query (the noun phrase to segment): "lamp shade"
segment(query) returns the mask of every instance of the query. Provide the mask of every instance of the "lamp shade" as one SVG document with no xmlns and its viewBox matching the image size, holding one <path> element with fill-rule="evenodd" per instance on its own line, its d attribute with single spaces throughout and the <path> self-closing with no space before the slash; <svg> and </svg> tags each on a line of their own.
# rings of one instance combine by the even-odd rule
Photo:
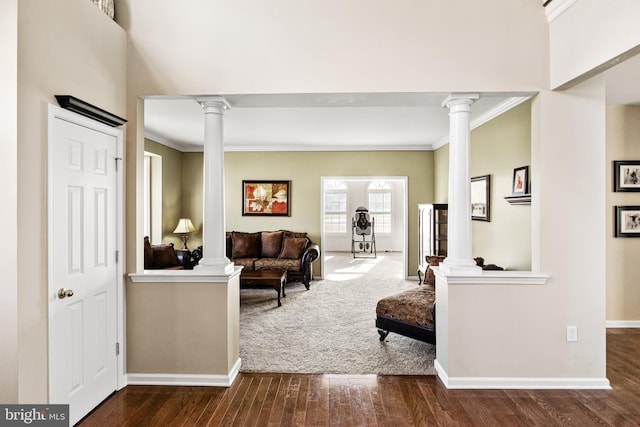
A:
<svg viewBox="0 0 640 427">
<path fill-rule="evenodd" d="M 181 218 L 173 232 L 174 233 L 190 233 L 196 230 L 190 218 Z"/>
</svg>

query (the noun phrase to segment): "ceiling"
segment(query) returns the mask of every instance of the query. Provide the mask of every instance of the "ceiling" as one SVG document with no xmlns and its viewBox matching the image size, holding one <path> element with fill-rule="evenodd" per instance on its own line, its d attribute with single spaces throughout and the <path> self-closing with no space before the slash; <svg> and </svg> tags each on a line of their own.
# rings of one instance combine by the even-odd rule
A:
<svg viewBox="0 0 640 427">
<path fill-rule="evenodd" d="M 449 129 L 448 110 L 441 105 L 449 94 L 443 93 L 344 93 L 336 94 L 223 95 L 232 108 L 224 112 L 224 150 L 231 151 L 401 150 L 430 150 L 446 143 Z M 184 151 L 201 151 L 204 134 L 203 110 L 193 97 L 145 98 L 145 136 L 156 141 Z M 530 97 L 530 93 L 511 94 L 483 94 L 473 105 L 471 119 L 475 127 Z"/>
<path fill-rule="evenodd" d="M 432 150 L 447 143 L 449 128 L 448 110 L 441 105 L 447 97 L 447 93 L 342 93 L 338 94 L 272 94 L 252 95 L 224 94 L 231 108 L 224 113 L 224 145 L 226 151 L 284 151 L 395 150 Z M 203 110 L 191 95 L 178 97 L 152 97 L 145 99 L 145 137 L 183 151 L 201 151 L 204 134 Z M 605 71 L 607 104 L 640 104 L 640 54 Z M 473 129 L 531 97 L 535 93 L 482 93 L 472 108 L 471 123 Z"/>
</svg>

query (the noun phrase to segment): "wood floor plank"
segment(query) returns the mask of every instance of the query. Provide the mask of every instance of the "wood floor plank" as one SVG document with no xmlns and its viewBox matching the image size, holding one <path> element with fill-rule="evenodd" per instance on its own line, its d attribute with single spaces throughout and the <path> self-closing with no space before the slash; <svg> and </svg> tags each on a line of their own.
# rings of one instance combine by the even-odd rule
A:
<svg viewBox="0 0 640 427">
<path fill-rule="evenodd" d="M 395 427 L 428 425 L 441 426 L 602 426 L 621 427 L 640 426 L 640 330 L 607 330 L 607 373 L 612 390 L 447 390 L 437 377 L 262 374 L 240 373 L 232 386 L 227 388 L 207 387 L 129 386 L 115 393 L 78 424 L 82 427 L 103 426 L 197 426 L 340 426 L 384 426 Z"/>
<path fill-rule="evenodd" d="M 273 427 L 282 425 L 282 422 L 284 410 L 285 400 L 287 396 L 289 384 L 291 380 L 291 375 L 282 375 L 278 384 L 278 388 L 275 392 L 273 404 L 271 413 L 269 415 L 269 420 L 268 425 Z"/>
<path fill-rule="evenodd" d="M 415 425 L 435 425 L 435 418 L 428 405 L 424 405 L 423 395 L 416 383 L 416 379 L 403 379 L 400 383 L 400 388 L 404 402 L 408 409 L 411 415 L 412 423 Z"/>
<path fill-rule="evenodd" d="M 246 412 L 245 421 L 245 425 L 250 426 L 256 426 L 260 425 L 260 414 L 263 408 L 272 380 L 273 379 L 269 377 L 262 376 L 257 378 L 258 384 L 254 398 Z"/>
<path fill-rule="evenodd" d="M 320 376 L 311 376 L 309 384 L 309 388 L 307 394 L 307 407 L 304 425 L 310 427 L 320 427 L 329 426 L 329 393 L 328 380 L 323 378 Z"/>
</svg>

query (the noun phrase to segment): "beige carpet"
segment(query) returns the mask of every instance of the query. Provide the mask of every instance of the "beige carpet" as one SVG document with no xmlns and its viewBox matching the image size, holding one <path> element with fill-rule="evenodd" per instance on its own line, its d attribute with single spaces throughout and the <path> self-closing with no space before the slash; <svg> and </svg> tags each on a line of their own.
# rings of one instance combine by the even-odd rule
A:
<svg viewBox="0 0 640 427">
<path fill-rule="evenodd" d="M 301 283 L 288 285 L 281 307 L 277 307 L 274 289 L 241 289 L 240 324 L 240 356 L 242 360 L 241 372 L 274 372 L 297 373 L 426 375 L 434 374 L 435 346 L 392 333 L 381 343 L 375 325 L 375 305 L 380 298 L 417 286 L 417 281 L 405 281 L 402 277 L 402 255 L 398 253 L 378 253 L 377 258 L 353 258 L 350 252 L 327 254 L 325 279 L 313 281 L 308 292 Z"/>
</svg>

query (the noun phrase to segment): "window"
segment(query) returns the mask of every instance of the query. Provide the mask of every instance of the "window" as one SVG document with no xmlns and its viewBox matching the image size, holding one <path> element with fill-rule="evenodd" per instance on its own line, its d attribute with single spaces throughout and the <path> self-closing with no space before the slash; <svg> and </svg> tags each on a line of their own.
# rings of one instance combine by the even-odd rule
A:
<svg viewBox="0 0 640 427">
<path fill-rule="evenodd" d="M 326 233 L 346 233 L 347 229 L 347 187 L 343 181 L 337 180 L 325 180 L 324 203 L 324 228 Z"/>
<path fill-rule="evenodd" d="M 375 228 L 376 232 L 387 233 L 391 233 L 392 229 L 392 187 L 388 182 L 381 180 L 375 180 L 377 181 L 372 181 L 368 188 L 368 207 L 370 216 L 375 219 Z"/>
</svg>

